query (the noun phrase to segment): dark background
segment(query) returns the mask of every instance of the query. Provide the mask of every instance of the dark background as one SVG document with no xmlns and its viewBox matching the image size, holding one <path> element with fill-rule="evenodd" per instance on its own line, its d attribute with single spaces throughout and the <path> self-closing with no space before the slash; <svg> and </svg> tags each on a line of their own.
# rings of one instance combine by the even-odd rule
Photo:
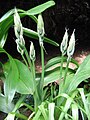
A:
<svg viewBox="0 0 90 120">
<path fill-rule="evenodd" d="M 88 1 L 89 0 L 54 0 L 56 3 L 56 5 L 48 9 L 44 12 L 43 11 L 43 15 L 45 23 L 45 32 L 47 37 L 52 39 L 60 44 L 62 40 L 65 31 L 65 27 L 69 28 L 69 35 L 71 35 L 74 28 L 75 30 L 76 28 L 76 33 L 75 31 L 76 37 L 76 48 L 82 48 L 86 49 L 89 48 L 90 44 L 90 16 L 89 18 L 90 12 L 90 5 Z M 47 1 L 48 0 L 0 0 L 0 17 L 4 14 L 9 10 L 15 7 L 22 9 L 27 10 L 38 5 Z M 14 40 L 15 38 L 13 30 L 13 26 L 12 26 L 9 31 L 8 39 L 5 45 L 5 49 L 14 56 L 16 49 L 16 45 Z M 30 18 L 26 17 L 22 20 L 23 26 L 24 26 L 32 29 L 36 31 L 36 25 Z M 26 45 L 29 50 L 29 44 L 30 44 L 27 39 L 31 39 L 26 37 L 25 36 L 26 44 Z M 56 48 L 46 44 L 45 45 L 46 49 L 50 49 Z M 38 47 L 38 42 L 35 41 L 37 40 L 34 40 L 35 44 L 35 47 L 39 48 Z"/>
</svg>

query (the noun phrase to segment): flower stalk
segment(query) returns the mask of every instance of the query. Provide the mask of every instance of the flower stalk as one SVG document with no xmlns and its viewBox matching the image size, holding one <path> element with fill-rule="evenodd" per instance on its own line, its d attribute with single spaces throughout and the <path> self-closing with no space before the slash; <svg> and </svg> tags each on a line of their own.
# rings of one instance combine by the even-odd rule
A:
<svg viewBox="0 0 90 120">
<path fill-rule="evenodd" d="M 40 92 L 41 100 L 43 100 L 43 92 L 44 78 L 44 47 L 43 43 L 45 31 L 44 28 L 44 24 L 43 19 L 41 14 L 39 14 L 38 17 L 37 29 L 39 40 L 39 42 L 41 50 L 41 58 L 42 70 L 40 82 Z"/>
<path fill-rule="evenodd" d="M 67 54 L 68 58 L 67 59 L 67 63 L 64 77 L 64 85 L 65 83 L 68 70 L 68 67 L 71 59 L 74 53 L 75 49 L 75 29 L 74 29 L 72 34 L 70 38 L 69 45 L 67 49 Z"/>
<path fill-rule="evenodd" d="M 65 33 L 63 37 L 62 44 L 61 42 L 60 50 L 62 54 L 61 59 L 60 71 L 60 75 L 59 84 L 62 79 L 62 75 L 63 65 L 63 58 L 66 53 L 68 42 L 68 29 L 65 29 Z M 59 95 L 60 93 L 60 83 L 59 85 Z"/>
</svg>

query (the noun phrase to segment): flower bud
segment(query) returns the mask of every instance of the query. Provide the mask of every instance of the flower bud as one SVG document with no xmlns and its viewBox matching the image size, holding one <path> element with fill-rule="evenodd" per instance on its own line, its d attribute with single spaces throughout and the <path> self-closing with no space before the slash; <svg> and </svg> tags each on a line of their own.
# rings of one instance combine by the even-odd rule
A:
<svg viewBox="0 0 90 120">
<path fill-rule="evenodd" d="M 43 47 L 43 39 L 45 32 L 44 28 L 44 24 L 43 19 L 41 14 L 39 14 L 38 17 L 37 30 L 38 33 L 40 46 L 42 45 Z"/>
<path fill-rule="evenodd" d="M 68 58 L 69 58 L 73 55 L 75 48 L 75 29 L 74 29 L 70 39 L 69 44 L 67 51 Z"/>
<path fill-rule="evenodd" d="M 40 15 L 39 13 L 38 18 L 37 31 L 39 36 L 43 37 L 45 33 L 44 28 L 44 24 L 43 19 L 41 13 Z"/>
<path fill-rule="evenodd" d="M 25 42 L 23 36 L 20 35 L 20 38 L 16 39 L 17 49 L 17 50 L 22 56 L 24 54 Z"/>
<path fill-rule="evenodd" d="M 60 49 L 63 55 L 67 54 L 66 53 L 67 46 L 68 38 L 68 32 L 67 31 L 69 30 L 66 29 L 63 39 L 61 44 Z"/>
<path fill-rule="evenodd" d="M 30 49 L 30 59 L 34 61 L 35 61 L 35 51 L 34 47 L 33 42 L 31 42 Z"/>
<path fill-rule="evenodd" d="M 14 25 L 15 23 L 14 27 L 15 35 L 18 39 L 20 35 L 23 35 L 22 23 L 21 22 L 20 17 L 18 13 L 16 8 L 15 8 L 14 21 Z"/>
</svg>

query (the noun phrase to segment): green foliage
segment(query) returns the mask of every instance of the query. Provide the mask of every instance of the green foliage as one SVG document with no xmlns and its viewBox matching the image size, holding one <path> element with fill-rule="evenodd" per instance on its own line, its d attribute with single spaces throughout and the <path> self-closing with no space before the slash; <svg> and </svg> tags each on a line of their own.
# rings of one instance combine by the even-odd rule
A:
<svg viewBox="0 0 90 120">
<path fill-rule="evenodd" d="M 1 19 L 0 17 L 0 47 L 3 47 L 6 41 L 9 28 L 12 26 L 13 26 L 13 16 L 15 9 L 13 9 L 9 11 L 3 16 L 2 17 Z M 54 5 L 55 4 L 54 1 L 49 1 L 45 3 L 29 10 L 25 11 L 21 9 L 18 9 L 18 11 L 21 17 L 25 17 L 27 15 L 36 22 L 37 22 L 37 20 L 36 16 L 33 16 L 42 12 L 48 8 Z M 24 34 L 29 37 L 32 38 L 38 39 L 38 37 L 37 32 L 34 31 L 30 29 L 27 29 L 23 27 L 23 28 L 25 32 Z M 45 37 L 45 41 L 56 46 L 59 46 L 58 43 L 55 42 Z"/>
<path fill-rule="evenodd" d="M 22 94 L 22 93 L 25 94 L 32 94 L 34 90 L 33 79 L 32 80 L 32 75 L 28 68 L 21 62 L 19 60 L 15 59 L 15 62 L 17 66 L 19 73 L 18 85 L 17 86 L 16 91 Z"/>
<path fill-rule="evenodd" d="M 90 55 L 86 57 L 86 58 L 83 63 L 79 66 L 78 64 L 72 57 L 75 47 L 75 29 L 70 37 L 69 46 L 68 45 L 67 35 L 64 36 L 61 45 L 61 49 L 62 55 L 60 56 L 55 57 L 48 61 L 46 65 L 44 65 L 44 54 L 45 48 L 43 42 L 47 42 L 53 45 L 57 46 L 59 45 L 55 42 L 45 37 L 44 36 L 44 32 L 42 33 L 44 30 L 43 26 L 36 32 L 31 30 L 27 28 L 22 27 L 21 21 L 16 27 L 15 31 L 16 29 L 17 34 L 15 39 L 20 41 L 15 43 L 17 43 L 17 49 L 24 50 L 22 54 L 20 50 L 19 52 L 23 58 L 23 62 L 19 60 L 13 58 L 1 47 L 3 47 L 5 43 L 7 38 L 8 30 L 13 23 L 13 15 L 15 11 L 15 9 L 18 16 L 23 17 L 27 15 L 33 19 L 36 23 L 38 23 L 38 19 L 33 15 L 39 14 L 48 8 L 54 5 L 54 1 L 50 1 L 31 9 L 27 11 L 22 10 L 18 9 L 18 13 L 16 8 L 11 10 L 4 15 L 0 20 L 0 28 L 1 26 L 0 33 L 0 53 L 5 53 L 8 57 L 8 61 L 4 64 L 0 63 L 1 66 L 3 70 L 3 73 L 0 73 L 0 78 L 2 79 L 3 83 L 3 90 L 0 91 L 0 111 L 7 113 L 8 113 L 6 120 L 15 119 L 15 117 L 18 119 L 31 120 L 29 119 L 36 120 L 76 120 L 81 119 L 86 120 L 90 120 L 90 114 L 89 116 L 90 106 L 90 94 L 87 89 L 78 87 L 86 80 L 89 85 L 89 81 L 90 75 L 90 66 L 89 68 L 90 60 Z M 33 43 L 31 41 L 30 52 L 28 52 L 25 46 L 25 42 L 24 39 L 23 34 L 32 38 L 39 39 L 39 43 L 41 51 L 41 57 L 42 71 L 41 73 L 37 73 L 35 69 L 35 51 Z M 28 94 L 32 95 L 33 97 L 34 103 L 30 104 L 26 103 L 25 100 Z M 28 109 L 32 112 L 31 113 L 28 117 L 24 115 L 21 111 L 24 106 L 24 111 Z M 15 104 L 14 100 L 15 94 L 16 93 L 20 94 L 21 97 L 20 97 Z M 69 68 L 69 63 L 73 63 L 76 67 L 75 69 Z M 14 23 L 15 25 L 15 20 L 14 19 Z M 64 44 L 65 46 L 62 45 Z M 33 49 L 32 47 L 33 44 Z"/>
</svg>

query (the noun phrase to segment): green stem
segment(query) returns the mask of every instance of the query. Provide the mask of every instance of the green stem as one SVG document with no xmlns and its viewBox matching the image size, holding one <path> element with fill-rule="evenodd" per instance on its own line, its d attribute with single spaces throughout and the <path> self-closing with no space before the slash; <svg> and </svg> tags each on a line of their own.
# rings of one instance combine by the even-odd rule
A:
<svg viewBox="0 0 90 120">
<path fill-rule="evenodd" d="M 62 53 L 61 60 L 60 71 L 60 81 L 62 77 L 62 73 L 63 63 L 63 59 L 64 55 Z"/>
<path fill-rule="evenodd" d="M 31 72 L 32 70 L 32 64 L 29 56 L 26 48 L 25 49 L 25 53 L 28 63 L 30 67 Z"/>
<path fill-rule="evenodd" d="M 43 98 L 43 91 L 44 79 L 44 53 L 43 46 L 41 46 L 41 56 L 42 68 L 41 78 L 40 83 L 40 92 L 41 94 L 40 93 L 41 97 L 41 101 Z"/>
<path fill-rule="evenodd" d="M 60 93 L 60 82 L 62 78 L 62 74 L 63 66 L 63 59 L 64 55 L 62 53 L 61 60 L 60 70 L 60 74 L 59 85 L 59 95 Z"/>
<path fill-rule="evenodd" d="M 34 98 L 34 105 L 35 113 L 37 111 L 39 103 L 39 100 L 38 97 L 39 99 L 38 94 L 36 83 L 35 78 L 36 77 L 35 74 L 35 64 L 33 60 L 32 61 L 32 66 L 33 78 L 35 91 L 33 94 Z"/>
<path fill-rule="evenodd" d="M 28 95 L 24 95 L 21 97 L 20 98 L 16 104 L 12 112 L 16 112 L 20 107 L 20 106 L 26 97 Z"/>
<path fill-rule="evenodd" d="M 35 87 L 36 85 L 35 76 L 36 78 L 35 73 L 35 64 L 33 60 L 32 63 L 32 65 L 33 77 Z"/>
<path fill-rule="evenodd" d="M 23 54 L 22 57 L 27 67 L 28 67 L 28 64 Z"/>
<path fill-rule="evenodd" d="M 71 58 L 68 58 L 66 68 L 64 76 L 64 85 L 65 85 L 67 73 L 68 72 L 68 68 Z"/>
<path fill-rule="evenodd" d="M 15 116 L 24 120 L 25 120 L 29 119 L 24 115 L 20 113 L 15 113 Z"/>
<path fill-rule="evenodd" d="M 32 72 L 33 76 L 34 86 L 35 90 L 33 94 L 34 100 L 34 107 L 36 113 L 39 105 L 40 105 L 41 101 L 39 96 L 38 87 L 36 84 L 35 77 L 36 79 L 35 68 L 35 64 L 33 60 L 32 61 Z"/>
<path fill-rule="evenodd" d="M 22 103 L 22 105 L 27 107 L 29 109 L 34 112 L 34 109 L 29 105 L 25 103 Z"/>
</svg>

